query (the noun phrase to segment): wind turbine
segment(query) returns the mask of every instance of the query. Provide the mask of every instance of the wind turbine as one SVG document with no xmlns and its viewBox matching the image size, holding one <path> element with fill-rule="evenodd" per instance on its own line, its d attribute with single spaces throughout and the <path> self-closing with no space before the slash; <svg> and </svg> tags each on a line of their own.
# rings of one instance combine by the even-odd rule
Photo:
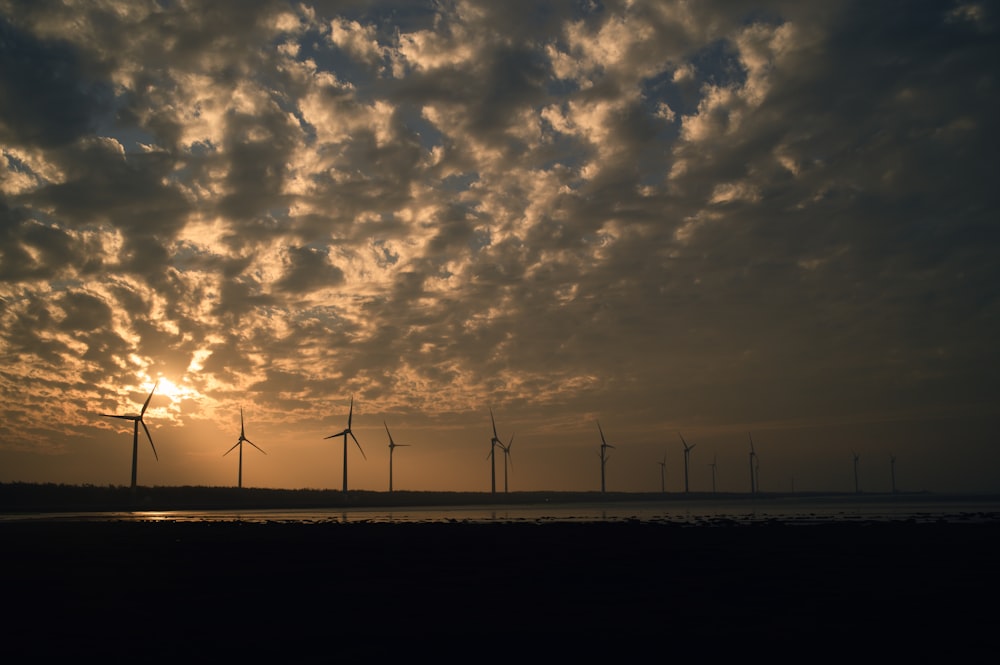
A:
<svg viewBox="0 0 1000 665">
<path fill-rule="evenodd" d="M 364 459 L 366 460 L 366 456 L 358 441 L 352 431 L 351 426 L 353 411 L 353 394 L 351 400 L 347 427 L 342 431 L 323 438 L 328 439 L 343 436 L 343 492 L 346 494 L 348 490 L 348 484 L 347 480 L 348 476 L 347 438 L 349 434 L 357 445 Z"/>
<path fill-rule="evenodd" d="M 512 469 L 512 461 L 510 458 L 511 453 L 510 451 L 514 435 L 512 434 L 507 444 L 499 443 L 505 454 L 504 479 L 504 492 L 508 493 L 508 464 Z"/>
<path fill-rule="evenodd" d="M 664 454 L 663 460 L 659 462 L 661 469 L 661 493 L 665 493 L 665 478 L 666 456 L 666 451 Z"/>
<path fill-rule="evenodd" d="M 754 464 L 754 475 L 755 489 L 755 493 L 759 493 L 759 487 L 760 489 L 759 480 L 759 456 L 755 455 Z"/>
<path fill-rule="evenodd" d="M 859 479 L 858 475 L 859 459 L 859 454 L 852 450 L 854 477 L 855 492 L 860 494 Z"/>
<path fill-rule="evenodd" d="M 158 379 L 138 414 L 125 414 L 121 415 L 113 414 L 100 414 L 104 417 L 114 418 L 133 421 L 134 425 L 133 432 L 133 447 L 131 473 L 131 488 L 134 493 L 136 488 L 137 476 L 137 463 L 138 435 L 139 425 L 141 424 L 147 436 L 156 459 L 158 462 L 158 457 L 149 431 L 143 419 L 144 414 L 148 406 L 158 384 Z"/>
<path fill-rule="evenodd" d="M 394 448 L 397 447 L 407 447 L 411 444 L 399 444 L 395 443 L 385 421 L 384 423 L 389 439 L 389 450 L 390 454 L 389 471 L 389 492 L 393 492 L 393 475 L 392 464 Z"/>
<path fill-rule="evenodd" d="M 491 493 L 495 494 L 496 490 L 495 457 L 495 449 L 498 444 L 502 448 L 504 447 L 503 442 L 498 438 L 496 428 L 494 416 L 491 408 L 490 407 L 491 422 L 493 431 L 493 435 L 490 442 L 491 446 L 491 450 L 487 456 L 491 461 Z"/>
<path fill-rule="evenodd" d="M 685 493 L 689 493 L 689 478 L 688 474 L 690 451 L 694 448 L 696 444 L 688 445 L 679 431 L 678 433 L 684 447 L 684 471 Z"/>
<path fill-rule="evenodd" d="M 895 468 L 896 456 L 890 453 L 891 486 L 891 491 L 894 495 L 897 492 L 896 487 Z"/>
<path fill-rule="evenodd" d="M 757 460 L 757 456 L 755 452 L 752 439 L 752 435 L 748 432 L 750 443 L 749 463 L 750 467 L 751 494 L 756 494 L 757 490 L 757 475 L 758 469 Z"/>
<path fill-rule="evenodd" d="M 713 462 L 709 465 L 712 470 L 712 491 L 714 495 L 716 492 L 716 476 L 717 460 L 717 456 L 713 456 Z"/>
<path fill-rule="evenodd" d="M 601 437 L 600 455 L 601 465 L 601 492 L 605 493 L 605 471 L 606 463 L 608 460 L 607 449 L 615 447 L 607 443 L 598 420 L 597 423 Z"/>
<path fill-rule="evenodd" d="M 242 444 L 245 442 L 257 449 L 264 454 L 266 454 L 263 450 L 247 438 L 245 436 L 243 410 L 241 406 L 240 410 L 241 418 L 241 429 L 239 438 L 236 444 L 225 453 L 222 455 L 225 456 L 234 449 L 239 447 L 239 461 L 238 484 L 238 488 L 242 488 L 242 452 L 243 448 Z"/>
</svg>

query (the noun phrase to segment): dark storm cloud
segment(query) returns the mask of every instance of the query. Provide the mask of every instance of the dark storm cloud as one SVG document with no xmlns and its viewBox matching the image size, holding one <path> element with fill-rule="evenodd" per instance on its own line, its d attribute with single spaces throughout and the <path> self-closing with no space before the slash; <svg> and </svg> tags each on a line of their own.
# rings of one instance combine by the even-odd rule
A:
<svg viewBox="0 0 1000 665">
<path fill-rule="evenodd" d="M 0 15 L 0 141 L 12 143 L 52 147 L 69 143 L 94 131 L 99 113 L 107 109 L 111 97 L 110 88 L 102 82 L 89 80 L 80 52 L 70 44 L 61 40 L 43 40 L 21 30 Z"/>
<path fill-rule="evenodd" d="M 48 210 L 62 223 L 72 227 L 94 224 L 109 224 L 121 229 L 127 238 L 126 256 L 118 257 L 123 261 L 131 259 L 133 268 L 141 271 L 146 260 L 161 265 L 166 258 L 163 243 L 171 240 L 182 227 L 189 207 L 183 196 L 172 186 L 163 182 L 171 164 L 158 154 L 126 156 L 117 142 L 105 140 L 83 142 L 77 147 L 63 151 L 57 156 L 65 174 L 63 181 L 46 185 L 25 197 L 24 202 Z"/>
<path fill-rule="evenodd" d="M 293 293 L 302 293 L 321 288 L 335 287 L 343 282 L 344 278 L 343 272 L 336 266 L 330 263 L 330 258 L 328 252 L 317 248 L 307 247 L 289 247 L 288 252 L 288 262 L 285 273 L 277 282 L 275 286 L 281 290 Z"/>
<path fill-rule="evenodd" d="M 301 131 L 298 126 L 288 122 L 288 117 L 271 108 L 268 114 L 255 114 L 251 117 L 241 114 L 233 114 L 227 117 L 226 136 L 223 153 L 229 161 L 227 170 L 226 185 L 231 193 L 221 199 L 219 207 L 224 216 L 241 222 L 273 210 L 283 210 L 288 206 L 282 194 L 282 187 L 286 176 L 285 165 L 289 160 L 291 151 L 297 144 Z M 248 133 L 253 133 L 256 138 L 248 139 Z"/>
<path fill-rule="evenodd" d="M 71 235 L 61 228 L 42 224 L 29 218 L 23 209 L 10 209 L 0 200 L 0 280 L 12 283 L 28 280 L 50 279 L 76 270 L 81 274 L 93 273 L 101 266 L 100 258 L 87 247 L 87 242 Z"/>
<path fill-rule="evenodd" d="M 89 332 L 109 326 L 112 320 L 112 311 L 105 301 L 90 294 L 77 292 L 66 293 L 58 302 L 65 314 L 59 325 L 63 330 Z"/>
<path fill-rule="evenodd" d="M 217 301 L 212 310 L 212 314 L 228 321 L 232 320 L 239 321 L 240 317 L 257 309 L 275 303 L 274 299 L 263 293 L 261 285 L 248 278 L 224 278 L 220 285 Z"/>
</svg>

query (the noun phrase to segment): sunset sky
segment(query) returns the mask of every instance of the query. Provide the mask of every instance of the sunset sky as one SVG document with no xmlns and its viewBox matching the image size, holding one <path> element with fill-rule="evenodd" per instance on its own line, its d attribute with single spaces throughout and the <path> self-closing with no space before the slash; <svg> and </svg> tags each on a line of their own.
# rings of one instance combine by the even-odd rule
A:
<svg viewBox="0 0 1000 665">
<path fill-rule="evenodd" d="M 684 491 L 683 437 L 691 446 L 690 489 L 712 491 L 712 462 L 718 491 L 749 491 L 749 437 L 759 455 L 761 491 L 853 490 L 856 452 L 861 491 L 889 491 L 892 455 L 898 490 L 1000 491 L 1000 225 L 997 176 L 1000 45 L 996 5 L 983 2 L 595 2 L 380 2 L 0 0 L 0 482 L 128 485 L 133 425 L 99 414 L 137 412 L 159 378 L 146 418 L 159 461 L 140 430 L 139 485 L 235 485 L 241 409 L 251 446 L 243 450 L 243 486 L 341 489 L 343 440 L 324 438 L 344 430 L 353 396 L 353 430 L 367 458 L 349 442 L 349 487 L 386 491 L 392 431 L 394 489 L 489 491 L 492 407 L 500 440 L 512 440 L 510 490 L 599 490 L 601 429 L 609 442 L 608 491 L 660 491 Z M 497 488 L 503 490 L 503 455 L 497 459 Z"/>
</svg>

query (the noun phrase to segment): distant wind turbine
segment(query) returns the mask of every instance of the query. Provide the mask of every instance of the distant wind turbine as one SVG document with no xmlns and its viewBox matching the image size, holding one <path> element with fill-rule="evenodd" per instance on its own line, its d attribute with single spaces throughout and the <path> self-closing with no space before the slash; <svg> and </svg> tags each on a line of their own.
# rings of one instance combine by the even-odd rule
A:
<svg viewBox="0 0 1000 665">
<path fill-rule="evenodd" d="M 395 443 L 387 425 L 384 420 L 385 428 L 389 438 L 389 449 L 390 453 L 389 470 L 389 492 L 393 492 L 393 452 L 396 447 L 407 447 L 411 444 L 399 444 Z"/>
<path fill-rule="evenodd" d="M 499 444 L 503 450 L 505 456 L 504 477 L 504 492 L 508 493 L 508 465 L 512 470 L 511 448 L 514 435 L 512 434 L 506 446 L 502 443 Z"/>
<path fill-rule="evenodd" d="M 347 440 L 348 434 L 355 441 L 364 459 L 366 460 L 366 456 L 358 441 L 352 431 L 351 427 L 353 412 L 353 394 L 351 400 L 347 427 L 342 431 L 323 438 L 328 439 L 343 436 L 343 492 L 346 494 L 348 490 L 348 469 Z"/>
<path fill-rule="evenodd" d="M 859 477 L 859 454 L 853 451 L 852 450 L 853 464 L 854 478 L 855 492 L 860 494 Z"/>
<path fill-rule="evenodd" d="M 133 421 L 134 425 L 133 430 L 133 447 L 131 473 L 131 488 L 134 493 L 137 482 L 137 461 L 138 439 L 138 432 L 140 424 L 145 432 L 149 441 L 155 457 L 158 462 L 158 457 L 149 431 L 143 419 L 144 414 L 147 409 L 154 392 L 158 384 L 158 379 L 138 414 L 125 414 L 121 415 L 113 414 L 100 414 L 104 417 L 114 418 Z"/>
<path fill-rule="evenodd" d="M 222 455 L 225 456 L 234 449 L 238 447 L 239 449 L 239 461 L 238 484 L 238 488 L 242 488 L 242 461 L 243 457 L 242 452 L 243 448 L 242 444 L 245 442 L 257 449 L 264 454 L 267 454 L 263 450 L 247 438 L 245 436 L 244 420 L 242 407 L 240 408 L 241 422 L 241 429 L 239 438 L 236 444 L 225 453 Z"/>
<path fill-rule="evenodd" d="M 683 436 L 678 432 L 684 447 L 684 473 L 685 493 L 689 493 L 689 462 L 690 452 L 695 446 L 695 444 L 689 446 Z"/>
<path fill-rule="evenodd" d="M 604 493 L 606 488 L 605 479 L 605 468 L 608 460 L 607 449 L 615 447 L 607 443 L 598 420 L 597 423 L 601 437 L 600 455 L 601 465 L 601 492 Z"/>
<path fill-rule="evenodd" d="M 491 493 L 495 494 L 496 490 L 495 457 L 495 449 L 498 444 L 503 449 L 503 442 L 498 438 L 496 428 L 494 415 L 490 407 L 491 422 L 493 431 L 493 435 L 490 441 L 491 449 L 487 456 L 491 461 Z"/>
<path fill-rule="evenodd" d="M 752 439 L 752 435 L 748 431 L 748 435 L 750 440 L 750 449 L 749 458 L 750 470 L 751 494 L 756 494 L 757 490 L 757 456 L 755 452 Z"/>
<path fill-rule="evenodd" d="M 890 454 L 891 485 L 891 491 L 894 495 L 897 491 L 896 487 L 895 466 L 896 459 L 895 455 Z"/>
<path fill-rule="evenodd" d="M 713 462 L 709 464 L 712 470 L 712 491 L 714 495 L 716 492 L 716 477 L 717 461 L 717 457 L 713 455 Z"/>
<path fill-rule="evenodd" d="M 661 469 L 661 493 L 665 493 L 665 478 L 666 456 L 666 451 L 664 454 L 663 460 L 659 462 Z"/>
</svg>

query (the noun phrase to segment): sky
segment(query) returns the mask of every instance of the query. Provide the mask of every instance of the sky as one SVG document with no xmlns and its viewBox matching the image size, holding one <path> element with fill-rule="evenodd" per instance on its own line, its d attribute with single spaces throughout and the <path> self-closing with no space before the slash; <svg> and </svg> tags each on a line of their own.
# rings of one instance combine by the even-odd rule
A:
<svg viewBox="0 0 1000 665">
<path fill-rule="evenodd" d="M 140 428 L 137 483 L 148 486 L 236 486 L 241 409 L 247 438 L 242 469 L 244 487 L 342 489 L 344 439 L 349 413 L 354 439 L 347 445 L 349 489 L 388 490 L 391 431 L 395 490 L 478 491 L 512 491 L 599 491 L 603 431 L 607 491 L 684 492 L 686 440 L 689 491 L 749 492 L 752 439 L 760 491 L 1000 491 L 1000 240 L 996 175 L 1000 17 L 995 4 L 957 1 L 703 2 L 482 2 L 0 0 L 0 482 L 129 485 L 133 423 L 100 415 L 136 413 L 156 385 L 145 417 L 157 456 Z M 491 457 L 491 412 L 511 455 Z"/>
</svg>

